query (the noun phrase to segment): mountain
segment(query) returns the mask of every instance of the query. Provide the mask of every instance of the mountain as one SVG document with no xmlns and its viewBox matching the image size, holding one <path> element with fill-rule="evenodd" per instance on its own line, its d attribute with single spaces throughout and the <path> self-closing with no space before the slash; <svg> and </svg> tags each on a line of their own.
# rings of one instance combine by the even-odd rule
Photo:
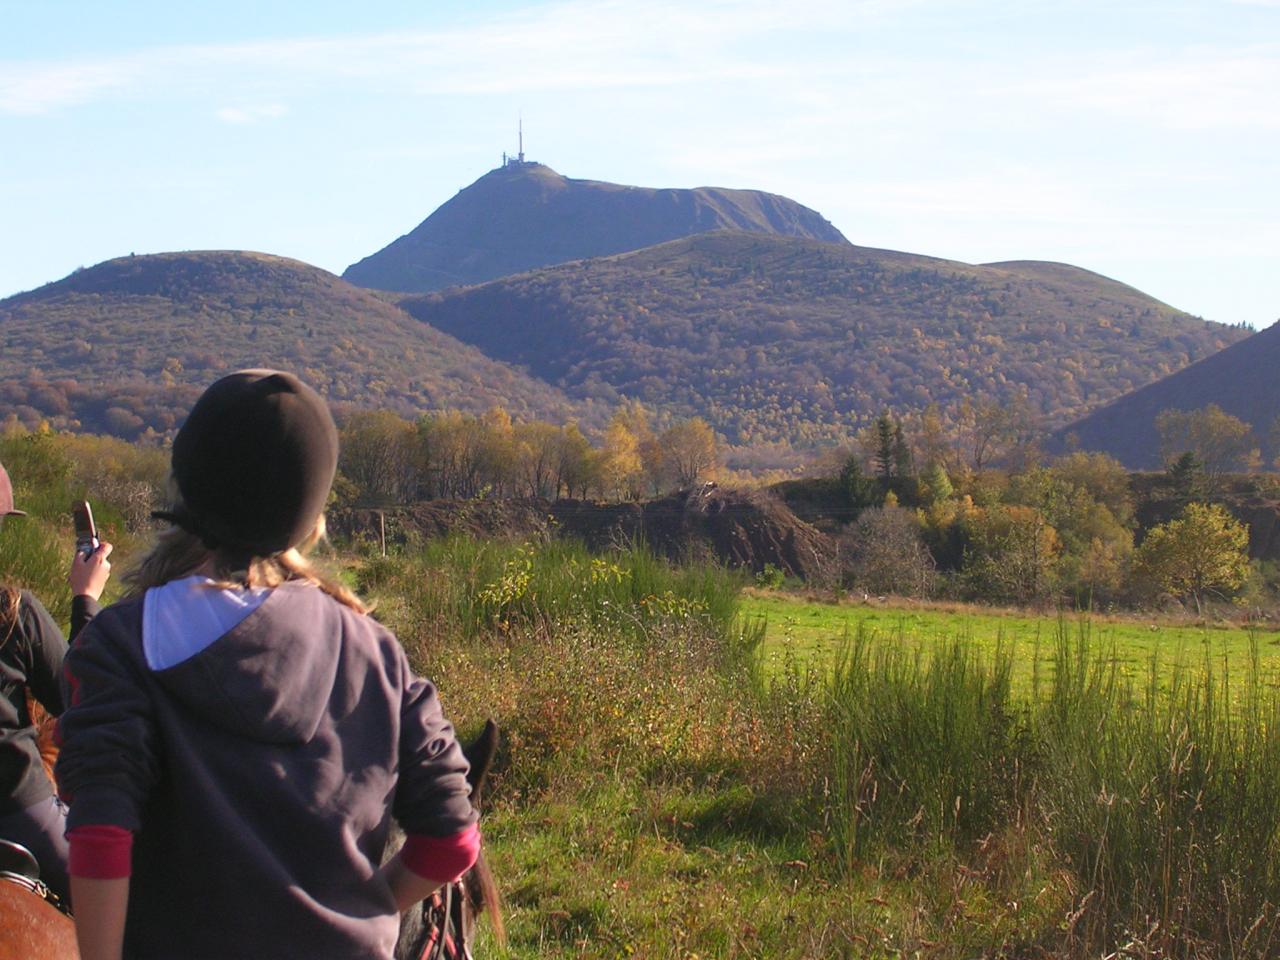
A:
<svg viewBox="0 0 1280 960">
<path fill-rule="evenodd" d="M 1253 426 L 1256 444 L 1261 447 L 1268 461 L 1278 453 L 1277 438 L 1271 435 L 1272 424 L 1280 414 L 1280 383 L 1275 372 L 1280 369 L 1280 323 L 1256 333 L 1184 369 L 1126 395 L 1060 431 L 1054 439 L 1057 447 L 1078 444 L 1081 449 L 1107 452 L 1132 469 L 1153 469 L 1160 466 L 1157 432 L 1154 425 L 1155 418 L 1164 409 L 1197 410 L 1212 404 Z"/>
<path fill-rule="evenodd" d="M 225 372 L 246 367 L 274 366 L 295 371 L 328 397 L 338 411 L 353 407 L 386 407 L 406 414 L 445 407 L 478 413 L 501 403 L 515 416 L 557 419 L 583 410 L 557 391 L 406 315 L 393 304 L 306 263 L 261 253 L 211 251 L 124 257 L 79 270 L 64 279 L 0 301 L 0 421 L 11 412 L 28 422 L 38 419 L 131 437 L 150 429 L 163 434 L 173 428 L 202 388 Z"/>
<path fill-rule="evenodd" d="M 694 189 L 653 189 L 566 178 L 541 163 L 514 162 L 490 172 L 450 199 L 408 234 L 345 270 L 343 278 L 356 285 L 384 290 L 422 292 L 480 282 L 552 264 L 620 253 L 699 233 L 725 228 L 845 243 L 844 237 L 816 212 L 786 198 L 762 192 L 705 187 Z"/>
<path fill-rule="evenodd" d="M 802 442 L 838 439 L 854 424 L 888 408 L 903 413 L 937 403 L 952 417 L 964 400 L 1009 400 L 1023 390 L 1050 425 L 1061 425 L 1239 340 L 1243 331 L 1191 317 L 1114 280 L 1069 265 L 1020 262 L 979 266 L 897 252 L 756 233 L 716 231 L 624 254 L 555 266 L 469 288 L 401 297 L 398 302 L 412 315 L 506 362 L 514 364 L 578 397 L 607 404 L 628 396 L 682 415 L 701 414 L 734 443 Z"/>
</svg>

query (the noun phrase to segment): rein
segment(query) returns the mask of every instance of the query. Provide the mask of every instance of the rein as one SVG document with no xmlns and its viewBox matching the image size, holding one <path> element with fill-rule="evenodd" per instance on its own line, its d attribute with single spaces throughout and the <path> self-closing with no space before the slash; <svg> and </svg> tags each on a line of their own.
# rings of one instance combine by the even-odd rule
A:
<svg viewBox="0 0 1280 960">
<path fill-rule="evenodd" d="M 445 885 L 421 903 L 422 925 L 429 933 L 418 960 L 473 960 L 471 948 L 471 934 L 474 922 L 469 904 L 464 878 Z"/>
</svg>

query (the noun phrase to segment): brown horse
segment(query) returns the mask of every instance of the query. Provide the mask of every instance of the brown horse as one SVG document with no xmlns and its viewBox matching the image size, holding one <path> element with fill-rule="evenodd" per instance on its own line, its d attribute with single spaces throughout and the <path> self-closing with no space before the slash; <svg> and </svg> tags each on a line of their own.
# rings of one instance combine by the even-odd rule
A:
<svg viewBox="0 0 1280 960">
<path fill-rule="evenodd" d="M 34 860 L 27 864 L 20 863 L 9 850 L 0 857 L 0 960 L 79 960 L 73 920 L 47 900 L 42 887 L 33 880 L 36 872 Z M 36 702 L 28 700 L 29 714 L 37 728 L 41 757 L 50 780 L 57 749 L 53 741 L 54 720 Z"/>
<path fill-rule="evenodd" d="M 46 898 L 44 889 L 34 878 L 36 871 L 35 862 L 25 850 L 15 845 L 3 844 L 0 848 L 0 960 L 78 960 L 79 955 L 73 921 Z"/>
</svg>

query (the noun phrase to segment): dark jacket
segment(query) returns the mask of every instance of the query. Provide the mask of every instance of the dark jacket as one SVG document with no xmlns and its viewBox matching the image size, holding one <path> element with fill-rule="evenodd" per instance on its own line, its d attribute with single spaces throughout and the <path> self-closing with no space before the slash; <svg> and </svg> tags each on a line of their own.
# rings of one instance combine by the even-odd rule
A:
<svg viewBox="0 0 1280 960">
<path fill-rule="evenodd" d="M 0 816 L 37 804 L 51 795 L 52 787 L 42 767 L 37 741 L 37 733 L 29 714 L 26 697 L 27 691 L 52 715 L 61 714 L 64 703 L 60 685 L 61 667 L 68 646 L 60 629 L 46 609 L 32 594 L 22 591 L 11 633 L 8 624 L 0 625 Z M 73 603 L 72 619 L 73 635 L 97 612 L 97 604 L 86 597 L 76 597 Z"/>
<path fill-rule="evenodd" d="M 143 599 L 122 603 L 100 613 L 66 657 L 73 701 L 60 721 L 59 781 L 71 804 L 69 826 L 114 825 L 135 831 L 125 956 L 141 958 L 391 958 L 399 922 L 389 888 L 375 878 L 393 812 L 408 833 L 452 836 L 475 820 L 465 776 L 467 765 L 430 683 L 414 675 L 392 633 L 307 584 L 286 582 L 235 628 L 184 662 L 154 673 L 147 665 L 141 639 Z"/>
</svg>

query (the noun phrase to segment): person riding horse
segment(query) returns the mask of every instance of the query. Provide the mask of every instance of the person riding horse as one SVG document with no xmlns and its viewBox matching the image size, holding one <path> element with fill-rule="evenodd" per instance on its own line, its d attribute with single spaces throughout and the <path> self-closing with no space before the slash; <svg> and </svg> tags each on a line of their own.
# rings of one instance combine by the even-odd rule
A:
<svg viewBox="0 0 1280 960">
<path fill-rule="evenodd" d="M 67 843 L 64 836 L 66 809 L 57 801 L 52 785 L 42 765 L 36 725 L 28 702 L 32 699 L 55 717 L 64 710 L 60 676 L 67 643 L 53 618 L 33 594 L 0 582 L 0 839 L 14 841 L 31 851 L 40 867 L 40 880 L 64 902 L 68 898 Z M 73 638 L 98 610 L 97 602 L 109 577 L 111 544 L 103 544 L 89 556 L 76 550 L 68 579 L 73 591 L 71 634 Z M 15 507 L 9 473 L 0 464 L 0 525 L 10 517 L 27 516 Z"/>
</svg>

